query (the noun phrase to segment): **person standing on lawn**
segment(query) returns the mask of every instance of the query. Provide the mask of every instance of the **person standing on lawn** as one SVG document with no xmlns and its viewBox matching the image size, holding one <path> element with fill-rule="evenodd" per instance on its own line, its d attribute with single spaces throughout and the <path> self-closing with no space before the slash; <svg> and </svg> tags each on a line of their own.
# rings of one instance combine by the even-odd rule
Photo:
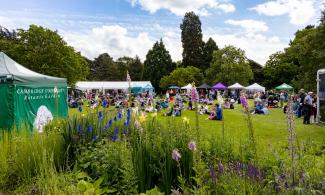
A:
<svg viewBox="0 0 325 195">
<path fill-rule="evenodd" d="M 305 91 L 304 93 L 304 89 L 300 89 L 299 101 L 300 105 L 299 103 L 298 114 L 298 118 L 299 118 L 303 115 L 302 111 L 303 113 L 303 108 L 304 100 L 306 96 Z"/>
<path fill-rule="evenodd" d="M 304 99 L 303 109 L 302 109 L 304 113 L 304 117 L 303 124 L 310 124 L 310 121 L 311 111 L 313 100 L 311 96 L 312 96 L 312 92 L 309 92 Z"/>
</svg>

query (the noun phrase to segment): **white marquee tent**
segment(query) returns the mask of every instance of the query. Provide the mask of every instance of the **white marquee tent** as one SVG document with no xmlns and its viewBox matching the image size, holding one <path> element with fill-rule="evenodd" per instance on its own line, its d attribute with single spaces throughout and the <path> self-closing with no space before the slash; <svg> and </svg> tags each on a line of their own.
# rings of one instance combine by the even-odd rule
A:
<svg viewBox="0 0 325 195">
<path fill-rule="evenodd" d="M 93 90 L 91 89 L 98 90 L 118 90 L 116 89 L 127 90 L 129 87 L 129 83 L 126 81 L 78 81 L 75 86 L 77 87 L 75 88 L 83 91 L 88 90 Z M 132 81 L 131 83 L 131 87 L 139 87 L 152 86 L 151 82 L 149 81 Z"/>
<path fill-rule="evenodd" d="M 254 91 L 261 92 L 265 92 L 265 87 L 262 86 L 256 83 L 255 83 L 251 85 L 246 87 L 245 89 L 248 91 Z"/>
<path fill-rule="evenodd" d="M 246 88 L 238 83 L 236 83 L 228 87 L 228 89 L 242 89 Z"/>
<path fill-rule="evenodd" d="M 190 84 L 187 85 L 180 88 L 186 90 L 188 90 L 192 89 L 192 85 Z"/>
</svg>

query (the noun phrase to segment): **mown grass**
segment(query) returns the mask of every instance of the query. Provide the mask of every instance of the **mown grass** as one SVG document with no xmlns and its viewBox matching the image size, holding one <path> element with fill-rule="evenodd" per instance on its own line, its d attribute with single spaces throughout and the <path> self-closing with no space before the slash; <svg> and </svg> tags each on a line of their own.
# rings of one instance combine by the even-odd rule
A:
<svg viewBox="0 0 325 195">
<path fill-rule="evenodd" d="M 257 149 L 260 153 L 268 147 L 271 146 L 277 148 L 286 146 L 288 142 L 287 119 L 285 114 L 283 113 L 283 109 L 278 108 L 269 109 L 270 114 L 266 115 L 251 115 L 253 126 L 255 133 L 255 137 L 257 144 Z M 200 134 L 204 137 L 221 136 L 224 128 L 225 137 L 231 138 L 235 145 L 239 145 L 241 141 L 248 137 L 248 130 L 246 118 L 240 105 L 235 105 L 235 110 L 223 110 L 224 117 L 224 121 L 217 121 L 205 120 L 209 115 L 199 115 Z M 325 144 L 325 127 L 315 124 L 307 125 L 303 125 L 302 118 L 298 119 L 295 119 L 295 129 L 298 142 L 312 142 L 317 145 Z M 190 121 L 190 126 L 195 127 L 195 111 L 184 110 L 181 117 L 175 117 L 175 121 L 182 120 L 182 117 L 187 117 Z M 69 110 L 70 115 L 78 115 L 97 112 L 98 110 L 102 110 L 102 108 L 96 109 L 91 109 L 84 106 L 82 113 L 79 113 L 78 109 L 74 108 Z M 158 113 L 158 120 L 167 121 L 167 117 L 162 114 L 168 110 Z M 107 110 L 115 110 L 112 107 Z"/>
</svg>

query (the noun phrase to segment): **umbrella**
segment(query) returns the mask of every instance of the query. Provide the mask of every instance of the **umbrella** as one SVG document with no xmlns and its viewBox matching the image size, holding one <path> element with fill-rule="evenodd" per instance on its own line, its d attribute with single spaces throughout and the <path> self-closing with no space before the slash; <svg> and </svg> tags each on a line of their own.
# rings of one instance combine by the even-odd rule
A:
<svg viewBox="0 0 325 195">
<path fill-rule="evenodd" d="M 246 88 L 238 83 L 236 83 L 228 87 L 228 89 L 241 89 Z"/>
<path fill-rule="evenodd" d="M 280 90 L 292 90 L 293 88 L 293 87 L 285 83 L 281 84 L 281 85 L 276 87 L 275 89 Z"/>
<path fill-rule="evenodd" d="M 210 89 L 212 87 L 206 84 L 202 84 L 201 86 L 197 87 L 197 89 Z"/>
<path fill-rule="evenodd" d="M 222 84 L 223 83 L 219 83 L 215 85 L 211 88 L 214 89 L 221 90 L 225 90 L 227 87 Z"/>
<path fill-rule="evenodd" d="M 170 86 L 169 89 L 179 89 L 179 87 L 177 86 Z"/>
</svg>

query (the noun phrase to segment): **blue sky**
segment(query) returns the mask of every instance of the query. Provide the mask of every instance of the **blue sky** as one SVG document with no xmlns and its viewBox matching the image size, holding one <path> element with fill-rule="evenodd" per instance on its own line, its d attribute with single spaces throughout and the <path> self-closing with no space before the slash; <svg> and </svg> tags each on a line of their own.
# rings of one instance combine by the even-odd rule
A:
<svg viewBox="0 0 325 195">
<path fill-rule="evenodd" d="M 0 0 L 0 25 L 11 29 L 26 28 L 31 24 L 36 24 L 58 31 L 68 43 L 87 57 L 91 59 L 104 52 L 108 52 L 114 58 L 139 55 L 143 61 L 147 52 L 152 46 L 154 42 L 162 38 L 174 61 L 181 60 L 182 47 L 179 26 L 186 11 L 194 11 L 200 15 L 204 40 L 212 37 L 221 48 L 227 45 L 234 45 L 243 49 L 248 57 L 262 64 L 267 60 L 269 55 L 286 47 L 289 41 L 294 38 L 294 33 L 308 24 L 317 24 L 325 0 L 184 0 L 53 0 L 26 0 L 22 1 L 14 0 L 8 1 Z"/>
</svg>

